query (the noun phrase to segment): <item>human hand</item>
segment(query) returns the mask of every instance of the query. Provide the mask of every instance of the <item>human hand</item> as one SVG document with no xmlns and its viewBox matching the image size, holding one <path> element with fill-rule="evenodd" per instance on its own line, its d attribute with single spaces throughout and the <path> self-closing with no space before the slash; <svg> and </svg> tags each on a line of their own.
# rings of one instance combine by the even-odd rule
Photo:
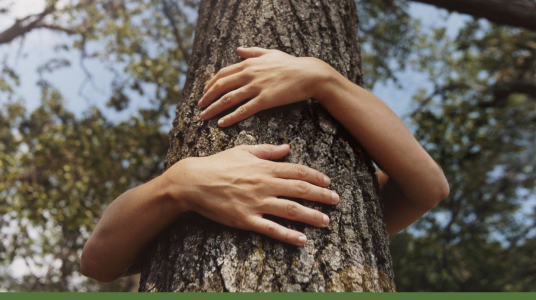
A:
<svg viewBox="0 0 536 300">
<path fill-rule="evenodd" d="M 289 146 L 260 145 L 256 146 L 239 146 L 208 157 L 190 158 L 180 161 L 164 173 L 172 188 L 170 196 L 182 203 L 182 211 L 194 211 L 217 222 L 240 229 L 254 231 L 284 242 L 300 246 L 307 242 L 304 234 L 263 218 L 264 213 L 309 224 L 318 227 L 327 227 L 330 218 L 316 210 L 305 207 L 293 201 L 277 198 L 278 196 L 304 199 L 334 205 L 340 200 L 337 194 L 325 188 L 330 182 L 327 176 L 313 169 L 301 165 L 268 161 L 282 158 L 289 153 Z"/>
<path fill-rule="evenodd" d="M 232 113 L 220 119 L 217 124 L 223 128 L 245 119 L 259 111 L 304 100 L 315 97 L 319 84 L 332 69 L 329 65 L 319 59 L 308 57 L 295 57 L 277 50 L 271 50 L 255 47 L 251 48 L 238 48 L 237 51 L 239 55 L 246 59 L 245 61 L 223 68 L 208 82 L 205 88 L 205 94 L 199 102 L 201 108 L 211 105 L 201 113 L 201 119 L 208 120 L 229 108 L 235 106 L 248 99 L 253 99 L 241 106 Z M 218 100 L 214 102 L 221 94 L 226 94 Z"/>
</svg>

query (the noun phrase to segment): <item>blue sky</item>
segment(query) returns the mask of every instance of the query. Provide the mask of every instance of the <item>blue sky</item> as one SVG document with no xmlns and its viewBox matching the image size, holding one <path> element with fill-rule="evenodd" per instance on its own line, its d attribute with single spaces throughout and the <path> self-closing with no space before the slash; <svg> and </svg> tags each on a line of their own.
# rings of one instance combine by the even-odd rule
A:
<svg viewBox="0 0 536 300">
<path fill-rule="evenodd" d="M 18 93 L 24 101 L 29 112 L 34 109 L 40 104 L 39 96 L 41 92 L 35 84 L 39 79 L 36 69 L 51 58 L 63 58 L 71 61 L 71 67 L 57 71 L 50 75 L 46 75 L 46 79 L 61 91 L 66 100 L 68 109 L 80 116 L 91 104 L 103 108 L 111 94 L 110 84 L 114 76 L 99 59 L 86 60 L 85 64 L 93 76 L 94 86 L 88 84 L 80 91 L 85 75 L 79 64 L 79 53 L 75 51 L 58 53 L 53 50 L 53 46 L 61 42 L 66 42 L 70 39 L 67 35 L 46 30 L 36 30 L 27 35 L 24 40 L 19 39 L 10 44 L 0 46 L 0 59 L 6 59 L 10 65 L 18 71 L 21 78 L 21 84 L 18 89 Z M 425 75 L 417 72 L 407 70 L 398 74 L 402 88 L 397 88 L 393 83 L 380 83 L 374 87 L 373 92 L 382 99 L 401 117 L 411 109 L 412 95 L 420 88 L 430 88 L 431 84 Z M 448 15 L 446 11 L 422 4 L 410 3 L 410 12 L 412 16 L 420 19 L 424 29 L 446 25 L 448 35 L 454 37 L 469 17 L 455 13 Z M 16 0 L 11 15 L 0 17 L 0 32 L 13 24 L 15 18 L 41 12 L 44 7 L 44 0 Z M 137 96 L 128 109 L 120 113 L 105 109 L 109 118 L 118 121 L 126 119 L 141 107 L 149 106 L 148 99 Z M 532 206 L 536 205 L 536 197 L 533 197 L 524 207 L 522 211 L 529 212 Z M 0 95 L 0 104 L 6 101 Z M 14 270 L 19 269 L 24 274 L 24 270 L 14 266 Z M 60 1 L 60 5 L 66 1 Z"/>
<path fill-rule="evenodd" d="M 9 60 L 10 65 L 15 66 L 21 77 L 21 85 L 18 90 L 25 102 L 29 111 L 39 106 L 39 90 L 35 84 L 39 79 L 36 69 L 51 58 L 63 58 L 71 61 L 71 67 L 57 71 L 51 75 L 46 75 L 46 79 L 53 83 L 55 87 L 59 88 L 66 100 L 69 109 L 79 115 L 91 105 L 96 105 L 103 108 L 111 93 L 110 83 L 113 79 L 113 75 L 99 59 L 86 60 L 85 64 L 93 76 L 94 86 L 88 84 L 80 91 L 85 75 L 79 64 L 79 55 L 76 51 L 56 53 L 52 47 L 58 43 L 67 41 L 71 38 L 65 34 L 43 30 L 36 30 L 27 35 L 23 41 L 17 40 L 11 44 L 0 47 L 0 58 Z M 400 116 L 408 112 L 413 94 L 420 88 L 429 87 L 430 84 L 424 75 L 413 71 L 407 71 L 399 73 L 403 89 L 398 89 L 393 83 L 384 83 L 375 85 L 373 92 L 382 99 Z M 446 12 L 427 5 L 411 3 L 410 10 L 412 15 L 422 20 L 425 29 L 446 24 L 449 35 L 454 36 L 468 17 L 457 14 L 453 14 L 448 17 Z M 6 18 L 0 19 L 0 31 L 11 25 L 16 17 L 22 17 L 32 13 L 40 13 L 44 7 L 44 0 L 17 0 L 14 5 L 12 13 Z M 114 119 L 123 119 L 128 117 L 140 107 L 146 106 L 147 99 L 138 96 L 127 111 L 120 113 L 111 112 L 107 115 Z"/>
<path fill-rule="evenodd" d="M 45 78 L 61 91 L 66 101 L 67 108 L 80 117 L 91 105 L 95 105 L 102 109 L 110 120 L 119 121 L 127 119 L 141 107 L 149 107 L 148 98 L 134 95 L 129 108 L 119 113 L 104 106 L 111 94 L 110 84 L 114 77 L 113 73 L 106 69 L 105 64 L 98 59 L 92 59 L 84 62 L 86 68 L 90 71 L 93 78 L 93 84 L 87 84 L 84 88 L 80 89 L 86 77 L 80 65 L 80 54 L 76 51 L 56 53 L 52 47 L 61 42 L 66 43 L 72 38 L 63 33 L 53 32 L 46 30 L 36 30 L 29 33 L 21 43 L 21 39 L 16 40 L 9 45 L 0 45 L 0 59 L 7 59 L 10 65 L 15 67 L 21 78 L 21 84 L 17 92 L 23 99 L 29 112 L 34 109 L 40 104 L 40 91 L 35 83 L 40 79 L 36 71 L 38 67 L 52 58 L 63 58 L 71 61 L 71 67 L 59 70 L 51 74 L 47 74 Z M 425 88 L 431 89 L 431 83 L 424 74 L 410 70 L 397 73 L 402 89 L 390 82 L 376 84 L 372 92 L 381 98 L 394 111 L 401 117 L 411 110 L 412 97 L 418 89 Z M 450 37 L 455 38 L 459 30 L 472 17 L 455 13 L 449 14 L 443 9 L 438 9 L 433 6 L 410 2 L 410 15 L 421 20 L 424 31 L 436 27 L 445 26 Z M 0 31 L 12 25 L 15 19 L 43 11 L 45 4 L 45 0 L 16 0 L 9 16 L 0 18 Z M 522 211 L 527 212 L 532 211 L 532 206 L 536 205 L 536 196 L 525 204 Z M 62 0 L 58 3 L 59 7 L 68 0 Z M 0 104 L 6 100 L 0 97 Z M 98 48 L 98 43 L 91 46 Z M 406 119 L 402 118 L 411 129 Z M 170 124 L 164 128 L 170 128 Z"/>
</svg>

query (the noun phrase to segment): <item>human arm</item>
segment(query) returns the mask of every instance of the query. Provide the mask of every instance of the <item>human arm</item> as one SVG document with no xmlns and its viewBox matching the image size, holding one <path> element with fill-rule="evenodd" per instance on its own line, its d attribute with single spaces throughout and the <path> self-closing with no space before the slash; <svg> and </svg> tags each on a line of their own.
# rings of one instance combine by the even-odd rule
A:
<svg viewBox="0 0 536 300">
<path fill-rule="evenodd" d="M 149 243 L 184 212 L 193 211 L 222 224 L 241 229 L 255 231 L 285 242 L 300 246 L 306 242 L 305 235 L 263 218 L 264 213 L 302 222 L 319 227 L 326 227 L 330 219 L 320 212 L 300 205 L 293 201 L 276 198 L 280 196 L 298 198 L 330 204 L 336 204 L 339 196 L 325 188 L 329 183 L 329 178 L 318 171 L 299 165 L 269 161 L 284 157 L 289 151 L 289 146 L 257 145 L 259 146 L 240 146 L 208 157 L 184 159 L 175 164 L 162 175 L 147 183 L 128 191 L 116 199 L 106 210 L 83 250 L 81 261 L 81 272 L 86 276 L 105 282 L 113 281 L 121 276 L 140 272 L 136 263 Z"/>
<path fill-rule="evenodd" d="M 222 69 L 208 83 L 199 105 L 208 108 L 200 115 L 204 119 L 209 119 L 228 108 L 239 104 L 246 99 L 253 99 L 222 118 L 217 123 L 225 128 L 262 110 L 311 98 L 315 98 L 358 140 L 384 172 L 378 174 L 384 203 L 384 216 L 389 234 L 393 234 L 408 226 L 446 197 L 449 191 L 448 183 L 441 169 L 419 144 L 398 116 L 391 110 L 376 96 L 348 80 L 326 63 L 314 58 L 297 58 L 278 51 L 259 48 L 239 48 L 238 53 L 247 60 L 238 64 Z M 227 93 L 218 100 L 217 96 Z"/>
</svg>

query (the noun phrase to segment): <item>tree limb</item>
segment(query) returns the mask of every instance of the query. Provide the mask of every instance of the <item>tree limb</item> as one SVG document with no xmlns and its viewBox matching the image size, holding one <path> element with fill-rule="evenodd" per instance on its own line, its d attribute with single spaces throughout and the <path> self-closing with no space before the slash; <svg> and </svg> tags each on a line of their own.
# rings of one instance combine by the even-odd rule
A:
<svg viewBox="0 0 536 300">
<path fill-rule="evenodd" d="M 76 31 L 71 29 L 65 28 L 59 26 L 48 24 L 41 24 L 35 28 L 44 28 L 52 30 L 60 31 L 68 34 L 69 35 L 73 35 L 79 33 Z"/>
<path fill-rule="evenodd" d="M 536 99 L 536 80 L 519 80 L 515 81 L 507 82 L 497 84 L 493 92 L 494 97 L 493 101 L 489 102 L 482 102 L 477 105 L 482 108 L 502 106 L 505 102 L 510 95 L 515 93 L 526 94 L 530 97 Z"/>
<path fill-rule="evenodd" d="M 21 19 L 16 20 L 14 24 L 9 28 L 0 33 L 0 44 L 8 43 L 20 36 L 23 36 L 30 31 L 34 29 L 39 28 L 43 26 L 42 22 L 45 17 L 56 10 L 55 5 L 50 5 L 52 6 L 47 7 L 44 11 L 39 14 L 31 15 L 25 17 Z"/>
<path fill-rule="evenodd" d="M 477 18 L 484 18 L 492 22 L 500 24 L 521 27 L 531 30 L 536 31 L 536 2 L 532 1 L 518 0 L 409 0 L 411 1 L 429 4 L 452 11 L 471 15 Z"/>
<path fill-rule="evenodd" d="M 163 9 L 163 13 L 170 23 L 172 27 L 173 34 L 175 38 L 177 44 L 187 64 L 189 61 L 189 55 L 188 51 L 184 48 L 182 39 L 178 30 L 174 16 L 172 15 L 171 14 L 170 10 L 169 5 L 166 0 L 162 0 Z"/>
</svg>

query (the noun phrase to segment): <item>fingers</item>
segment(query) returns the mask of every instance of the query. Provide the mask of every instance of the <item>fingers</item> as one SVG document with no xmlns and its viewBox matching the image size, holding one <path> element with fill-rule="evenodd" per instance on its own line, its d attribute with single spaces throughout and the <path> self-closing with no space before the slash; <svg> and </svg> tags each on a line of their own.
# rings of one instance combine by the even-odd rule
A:
<svg viewBox="0 0 536 300">
<path fill-rule="evenodd" d="M 264 201 L 261 209 L 263 213 L 272 215 L 280 217 L 287 219 L 301 222 L 306 223 L 313 226 L 320 227 L 326 227 L 329 223 L 329 217 L 326 215 L 318 211 L 301 205 L 293 201 L 275 198 Z"/>
<path fill-rule="evenodd" d="M 271 192 L 273 196 L 281 196 L 293 198 L 297 198 L 333 205 L 337 204 L 339 201 L 339 197 L 336 192 L 299 180 L 295 180 L 281 179 L 275 178 L 275 184 L 270 185 L 272 190 Z"/>
<path fill-rule="evenodd" d="M 252 230 L 270 237 L 278 240 L 284 242 L 298 246 L 304 245 L 306 241 L 306 237 L 304 234 L 294 230 L 289 229 L 274 222 L 260 217 L 255 217 L 252 221 Z"/>
<path fill-rule="evenodd" d="M 218 80 L 232 75 L 238 73 L 244 69 L 244 62 L 234 64 L 223 68 L 219 70 L 215 76 L 211 78 L 204 88 L 204 92 L 206 93 Z"/>
<path fill-rule="evenodd" d="M 258 47 L 248 47 L 250 48 L 239 47 L 237 50 L 238 54 L 245 59 L 257 57 L 273 52 L 275 50 L 266 49 Z"/>
<path fill-rule="evenodd" d="M 220 127 L 227 127 L 245 119 L 258 112 L 262 110 L 260 103 L 259 97 L 256 97 L 249 102 L 239 107 L 233 112 L 223 117 L 217 122 Z"/>
<path fill-rule="evenodd" d="M 256 96 L 248 87 L 243 87 L 241 88 L 230 92 L 226 94 L 207 108 L 206 110 L 201 113 L 201 118 L 205 120 L 210 119 L 229 108 L 233 107 L 247 99 Z"/>
<path fill-rule="evenodd" d="M 205 93 L 201 99 L 198 104 L 201 107 L 207 106 L 209 104 L 213 101 L 220 95 L 242 86 L 247 83 L 243 77 L 238 74 L 233 74 L 233 75 L 223 78 L 214 83 L 214 85 Z"/>
<path fill-rule="evenodd" d="M 242 149 L 261 159 L 274 160 L 279 159 L 287 155 L 290 149 L 287 144 L 275 146 L 277 145 L 261 144 L 263 145 L 247 146 L 241 146 Z"/>
<path fill-rule="evenodd" d="M 320 172 L 309 167 L 297 164 L 287 163 L 277 163 L 277 166 L 274 170 L 275 176 L 279 178 L 288 179 L 293 179 L 305 181 L 313 184 L 319 186 L 329 186 L 330 180 L 327 176 Z"/>
</svg>

